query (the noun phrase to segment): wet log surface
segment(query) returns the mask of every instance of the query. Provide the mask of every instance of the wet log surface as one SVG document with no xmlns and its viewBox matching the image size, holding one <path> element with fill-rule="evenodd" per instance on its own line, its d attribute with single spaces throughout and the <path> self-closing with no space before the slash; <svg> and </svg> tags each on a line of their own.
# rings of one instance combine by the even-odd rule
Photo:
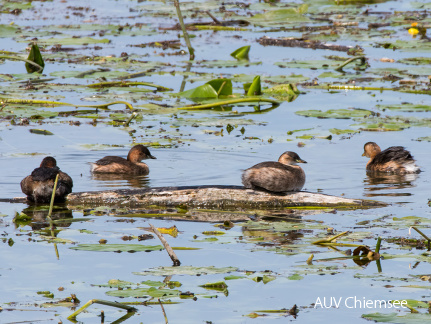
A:
<svg viewBox="0 0 431 324">
<path fill-rule="evenodd" d="M 118 190 L 72 193 L 67 198 L 67 205 L 73 209 L 73 206 L 85 207 L 110 206 L 133 208 L 143 208 L 152 206 L 159 207 L 177 207 L 219 210 L 275 209 L 287 207 L 317 207 L 341 208 L 350 207 L 355 208 L 382 207 L 388 204 L 372 200 L 352 199 L 302 191 L 279 194 L 257 191 L 238 186 L 194 186 L 192 187 L 163 187 L 143 189 L 122 189 Z"/>
</svg>

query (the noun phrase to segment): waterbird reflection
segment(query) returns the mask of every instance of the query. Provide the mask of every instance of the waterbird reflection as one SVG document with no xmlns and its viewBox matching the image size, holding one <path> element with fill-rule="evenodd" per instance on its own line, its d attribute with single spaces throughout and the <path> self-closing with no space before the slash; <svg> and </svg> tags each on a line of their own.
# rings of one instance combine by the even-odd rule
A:
<svg viewBox="0 0 431 324">
<path fill-rule="evenodd" d="M 243 237 L 249 240 L 254 241 L 258 240 L 256 244 L 259 246 L 291 246 L 293 250 L 293 245 L 303 238 L 304 236 L 303 230 L 299 229 L 298 228 L 302 222 L 302 216 L 292 210 L 284 211 L 275 211 L 271 212 L 271 215 L 266 215 L 261 218 L 270 219 L 272 221 L 262 223 L 258 221 L 247 224 L 242 227 Z"/>
<path fill-rule="evenodd" d="M 48 206 L 45 208 L 34 206 L 30 206 L 23 209 L 22 213 L 30 217 L 26 220 L 22 218 L 22 217 L 15 221 L 16 224 L 30 225 L 33 230 L 38 230 L 43 229 L 49 226 L 48 220 L 46 219 L 49 213 Z M 73 216 L 72 211 L 64 207 L 54 206 L 51 216 L 51 218 L 54 222 L 55 226 L 60 227 L 69 227 L 72 223 Z"/>
<path fill-rule="evenodd" d="M 380 191 L 387 190 L 396 190 L 414 188 L 415 186 L 414 181 L 418 178 L 419 174 L 413 173 L 401 175 L 399 174 L 373 173 L 367 173 L 366 177 L 363 182 L 366 184 L 365 188 L 366 194 L 364 195 L 368 197 L 385 196 L 409 196 L 413 195 L 409 192 L 386 192 L 384 193 Z"/>
<path fill-rule="evenodd" d="M 104 174 L 92 173 L 92 179 L 105 182 L 103 184 L 104 187 L 121 187 L 125 185 L 125 183 L 134 188 L 146 188 L 150 187 L 150 180 L 148 176 L 127 175 L 123 174 L 110 174 L 108 173 Z"/>
</svg>

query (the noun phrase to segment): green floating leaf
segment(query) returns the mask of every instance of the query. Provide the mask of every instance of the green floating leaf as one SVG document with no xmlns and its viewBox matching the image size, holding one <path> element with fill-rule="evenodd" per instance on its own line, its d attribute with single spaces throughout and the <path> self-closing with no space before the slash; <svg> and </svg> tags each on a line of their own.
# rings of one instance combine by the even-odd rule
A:
<svg viewBox="0 0 431 324">
<path fill-rule="evenodd" d="M 302 15 L 307 12 L 308 8 L 308 4 L 304 4 L 296 8 L 289 8 L 273 10 L 267 12 L 262 14 L 257 14 L 252 17 L 247 19 L 250 22 L 254 24 L 266 26 L 275 25 L 279 25 L 294 24 L 300 22 L 306 22 L 310 19 Z"/>
<path fill-rule="evenodd" d="M 119 288 L 131 287 L 129 286 L 135 285 L 131 282 L 115 279 L 110 279 L 112 280 L 109 280 L 107 285 L 99 285 L 101 286 L 105 286 Z"/>
<path fill-rule="evenodd" d="M 46 130 L 40 129 L 29 129 L 30 133 L 44 135 L 55 135 L 51 132 Z"/>
<path fill-rule="evenodd" d="M 217 268 L 213 266 L 203 267 L 180 266 L 178 267 L 161 267 L 154 269 L 141 272 L 134 272 L 134 274 L 139 275 L 152 275 L 156 276 L 179 275 L 197 275 L 218 274 L 222 274 L 227 273 L 234 272 L 238 271 L 238 268 L 232 267 Z"/>
<path fill-rule="evenodd" d="M 317 110 L 306 110 L 294 112 L 298 115 L 309 117 L 326 118 L 344 119 L 348 119 L 356 117 L 366 117 L 371 115 L 372 113 L 371 111 L 363 109 L 336 109 L 332 110 L 325 111 Z"/>
<path fill-rule="evenodd" d="M 395 313 L 378 313 L 362 314 L 362 318 L 379 323 L 380 322 L 392 323 L 403 324 L 421 324 L 429 321 L 429 314 L 419 313 L 412 313 L 402 314 L 393 312 Z"/>
<path fill-rule="evenodd" d="M 400 63 L 415 65 L 430 65 L 431 63 L 431 58 L 429 57 L 415 57 L 413 58 L 408 58 L 397 60 Z"/>
<path fill-rule="evenodd" d="M 352 134 L 357 133 L 360 131 L 358 130 L 346 129 L 342 129 L 332 128 L 328 130 L 333 134 L 337 135 L 348 134 Z"/>
<path fill-rule="evenodd" d="M 42 240 L 55 243 L 69 244 L 71 244 L 75 243 L 74 241 L 57 237 L 42 235 L 39 236 Z"/>
<path fill-rule="evenodd" d="M 225 235 L 226 233 L 227 232 L 219 231 L 206 231 L 202 232 L 202 234 L 207 235 Z"/>
<path fill-rule="evenodd" d="M 159 245 L 153 246 L 148 246 L 136 244 L 80 244 L 75 247 L 71 247 L 71 249 L 76 250 L 90 251 L 105 252 L 142 252 L 159 251 L 163 249 L 163 246 Z"/>
<path fill-rule="evenodd" d="M 258 96 L 262 94 L 261 89 L 261 85 L 260 76 L 255 76 L 247 92 L 247 96 Z"/>
<path fill-rule="evenodd" d="M 298 274 L 295 274 L 290 276 L 287 278 L 290 280 L 302 280 L 304 277 Z"/>
<path fill-rule="evenodd" d="M 265 90 L 262 92 L 274 95 L 294 96 L 300 94 L 300 92 L 298 89 L 295 84 L 288 83 L 286 84 L 281 84 Z"/>
<path fill-rule="evenodd" d="M 239 60 L 249 60 L 249 52 L 251 47 L 250 45 L 248 46 L 244 46 L 240 48 L 239 48 L 230 54 L 233 57 Z"/>
<path fill-rule="evenodd" d="M 18 27 L 13 25 L 7 24 L 1 24 L 0 27 L 0 38 L 10 38 L 16 36 L 18 31 Z"/>
<path fill-rule="evenodd" d="M 20 213 L 16 212 L 15 216 L 13 220 L 16 223 L 24 223 L 28 222 L 32 220 L 32 217 L 22 212 Z"/>
<path fill-rule="evenodd" d="M 232 83 L 231 79 L 215 79 L 208 82 L 206 83 L 212 86 L 219 96 L 225 96 L 232 95 Z"/>
<path fill-rule="evenodd" d="M 292 130 L 287 132 L 287 135 L 291 135 L 296 132 L 298 132 L 311 130 L 314 128 L 309 128 L 305 129 L 300 129 Z"/>
<path fill-rule="evenodd" d="M 360 130 L 365 131 L 400 131 L 407 128 L 409 128 L 413 125 L 407 123 L 403 123 L 400 121 L 401 122 L 371 123 L 373 122 L 367 123 L 355 124 L 351 126 L 360 126 Z"/>
<path fill-rule="evenodd" d="M 429 304 L 425 302 L 416 300 L 409 299 L 405 299 L 410 307 L 417 308 L 429 308 Z"/>
<path fill-rule="evenodd" d="M 210 238 L 206 238 L 198 240 L 198 239 L 192 241 L 195 242 L 215 242 L 219 240 L 215 237 L 208 237 Z"/>
<path fill-rule="evenodd" d="M 415 140 L 418 141 L 424 141 L 431 142 L 431 136 L 427 136 L 423 137 L 419 137 L 418 139 Z"/>
<path fill-rule="evenodd" d="M 224 280 L 232 280 L 243 279 L 247 278 L 246 276 L 230 275 L 225 277 L 224 276 Z"/>
<path fill-rule="evenodd" d="M 39 38 L 38 41 L 39 43 L 49 45 L 60 44 L 64 46 L 69 45 L 84 45 L 88 44 L 105 43 L 110 43 L 110 40 L 105 38 L 101 39 L 96 39 L 91 37 L 87 37 L 75 38 L 71 37 L 69 38 L 53 38 L 45 39 Z M 25 41 L 27 40 L 22 40 Z"/>
<path fill-rule="evenodd" d="M 431 105 L 415 104 L 405 103 L 407 104 L 393 105 L 377 105 L 378 108 L 384 110 L 389 109 L 387 110 L 392 110 L 406 112 L 418 112 L 431 111 Z"/>
<path fill-rule="evenodd" d="M 301 139 L 310 140 L 316 138 L 314 137 L 316 136 L 312 135 L 304 134 L 306 135 L 296 136 L 297 139 Z"/>
<path fill-rule="evenodd" d="M 290 310 L 285 309 L 281 309 L 279 310 L 256 310 L 256 312 L 267 313 L 286 313 Z"/>
<path fill-rule="evenodd" d="M 220 95 L 227 96 L 232 94 L 232 81 L 229 79 L 214 79 L 198 87 L 179 93 L 176 95 L 186 98 L 194 99 L 195 98 L 218 98 Z"/>
<path fill-rule="evenodd" d="M 31 1 L 4 1 L 6 2 L 2 2 L 1 9 L 4 10 L 10 11 L 16 9 L 20 9 L 24 10 L 26 9 L 30 9 L 34 7 Z"/>
<path fill-rule="evenodd" d="M 27 59 L 37 64 L 42 67 L 42 71 L 40 71 L 37 67 L 26 62 L 25 65 L 27 72 L 30 73 L 37 72 L 42 73 L 45 64 L 37 44 L 33 44 L 30 51 L 29 55 Z"/>
<path fill-rule="evenodd" d="M 220 288 L 224 289 L 228 287 L 226 283 L 223 281 L 218 281 L 220 282 L 208 283 L 203 285 L 199 285 L 199 287 L 208 288 Z"/>
<path fill-rule="evenodd" d="M 165 297 L 180 296 L 180 290 L 162 289 L 158 289 L 154 287 L 148 288 L 143 288 L 119 290 L 110 291 L 106 292 L 106 295 L 117 297 L 123 297 L 121 298 L 130 297 L 136 298 L 151 297 L 158 298 Z"/>
<path fill-rule="evenodd" d="M 276 277 L 274 276 L 262 275 L 264 276 L 259 276 L 252 278 L 253 281 L 258 282 L 263 282 L 265 284 L 276 279 Z"/>
<path fill-rule="evenodd" d="M 54 298 L 54 294 L 49 291 L 38 291 L 37 294 L 39 295 L 43 295 L 43 297 L 50 298 Z"/>
</svg>

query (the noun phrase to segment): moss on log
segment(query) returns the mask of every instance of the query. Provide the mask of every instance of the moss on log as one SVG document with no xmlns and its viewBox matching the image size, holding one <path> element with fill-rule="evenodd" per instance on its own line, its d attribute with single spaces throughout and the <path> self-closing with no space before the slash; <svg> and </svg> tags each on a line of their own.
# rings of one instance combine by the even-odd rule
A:
<svg viewBox="0 0 431 324">
<path fill-rule="evenodd" d="M 310 207 L 321 208 L 325 207 L 338 208 L 357 208 L 380 207 L 386 206 L 386 203 L 372 200 L 352 199 L 302 191 L 282 194 L 277 194 L 261 191 L 257 191 L 238 186 L 195 186 L 191 187 L 164 187 L 144 189 L 123 189 L 117 190 L 74 193 L 68 194 L 67 203 L 70 207 L 77 206 L 83 207 L 112 206 L 135 208 L 140 208 L 153 206 L 168 207 L 186 206 L 188 208 L 196 208 L 226 210 L 263 209 L 276 209 L 288 207 Z"/>
</svg>

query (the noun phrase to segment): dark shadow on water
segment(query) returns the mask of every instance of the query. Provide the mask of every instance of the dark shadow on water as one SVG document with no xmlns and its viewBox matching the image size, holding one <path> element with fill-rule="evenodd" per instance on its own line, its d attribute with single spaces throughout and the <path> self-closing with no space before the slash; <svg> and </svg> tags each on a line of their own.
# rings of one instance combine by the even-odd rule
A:
<svg viewBox="0 0 431 324">
<path fill-rule="evenodd" d="M 386 192 L 384 193 L 380 191 L 386 191 L 415 188 L 414 181 L 418 178 L 419 174 L 413 174 L 399 175 L 395 174 L 375 173 L 368 173 L 364 181 L 366 194 L 365 195 L 366 197 L 387 196 L 410 196 L 413 194 L 409 192 Z"/>
<path fill-rule="evenodd" d="M 102 184 L 106 187 L 118 187 L 123 186 L 127 183 L 130 187 L 137 188 L 146 188 L 150 187 L 150 180 L 148 176 L 131 175 L 113 174 L 99 174 L 95 173 L 91 176 L 93 180 L 101 181 L 105 182 Z"/>
</svg>

